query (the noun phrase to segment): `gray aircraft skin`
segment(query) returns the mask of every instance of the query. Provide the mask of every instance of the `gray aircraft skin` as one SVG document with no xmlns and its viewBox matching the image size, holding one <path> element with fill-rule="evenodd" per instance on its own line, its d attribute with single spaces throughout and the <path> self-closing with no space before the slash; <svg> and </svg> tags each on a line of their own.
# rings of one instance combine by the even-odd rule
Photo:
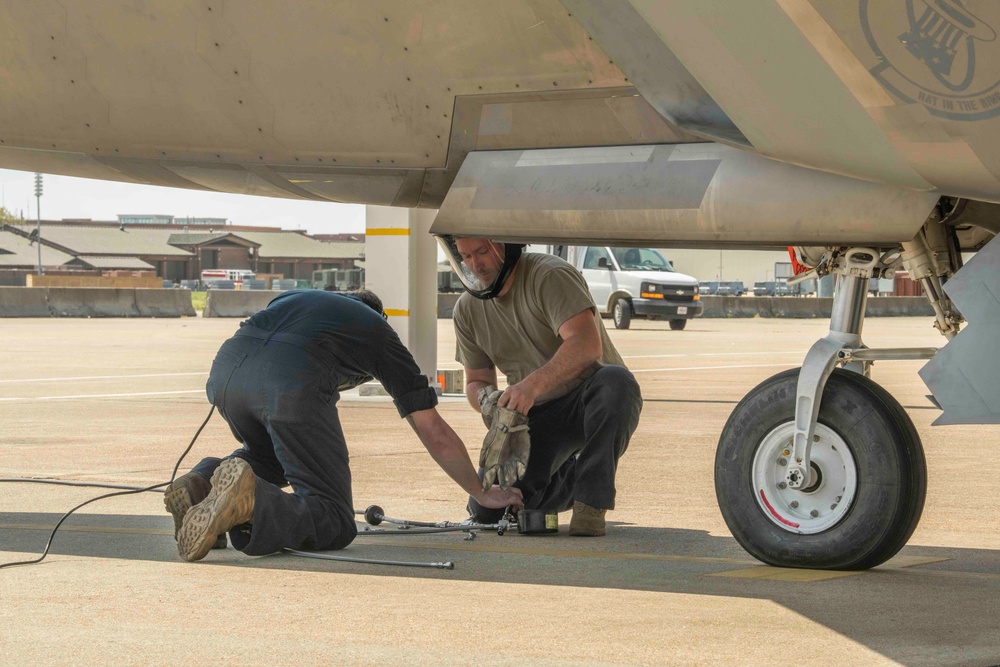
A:
<svg viewBox="0 0 1000 667">
<path fill-rule="evenodd" d="M 86 0 L 21 2 L 0 1 L 0 167 L 175 187 L 290 198 L 439 209 L 433 232 L 509 240 L 720 248 L 793 246 L 812 275 L 839 274 L 830 333 L 809 352 L 800 374 L 776 376 L 751 392 L 734 412 L 720 442 L 715 481 L 722 511 L 739 542 L 763 562 L 786 566 L 855 569 L 879 565 L 905 544 L 920 516 L 927 481 L 922 449 L 905 411 L 867 377 L 873 359 L 935 357 L 921 373 L 944 411 L 939 423 L 1000 422 L 1000 362 L 989 351 L 1000 316 L 1000 247 L 990 242 L 1000 227 L 1000 3 L 992 0 L 507 0 L 492 3 L 451 0 L 304 2 L 197 0 Z M 869 351 L 860 339 L 868 278 L 889 276 L 901 266 L 923 282 L 948 345 L 941 351 Z M 888 405 L 878 425 L 861 434 L 844 404 Z M 981 250 L 962 274 L 961 250 Z"/>
</svg>

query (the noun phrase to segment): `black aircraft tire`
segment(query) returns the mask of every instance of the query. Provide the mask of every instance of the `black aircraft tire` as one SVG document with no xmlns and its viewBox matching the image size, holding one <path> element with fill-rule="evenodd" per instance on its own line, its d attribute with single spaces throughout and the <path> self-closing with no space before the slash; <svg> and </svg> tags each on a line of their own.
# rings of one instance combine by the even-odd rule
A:
<svg viewBox="0 0 1000 667">
<path fill-rule="evenodd" d="M 669 322 L 670 329 L 676 331 L 684 330 L 687 323 L 687 319 L 671 319 Z"/>
<path fill-rule="evenodd" d="M 631 317 L 632 316 L 630 303 L 625 298 L 618 298 L 613 308 L 613 321 L 616 329 L 628 329 L 630 325 Z"/>
<path fill-rule="evenodd" d="M 735 539 L 754 557 L 772 566 L 840 570 L 859 570 L 875 567 L 892 557 L 904 546 L 920 520 L 926 492 L 926 464 L 919 436 L 904 409 L 883 388 L 859 374 L 835 369 L 824 388 L 818 420 L 832 441 L 846 443 L 856 474 L 830 466 L 828 472 L 855 479 L 856 486 L 849 504 L 829 513 L 833 525 L 808 535 L 778 524 L 777 520 L 790 524 L 764 500 L 764 490 L 755 488 L 754 475 L 766 486 L 779 478 L 759 466 L 772 466 L 770 456 L 755 460 L 758 448 L 773 446 L 773 434 L 794 425 L 794 407 L 799 369 L 792 369 L 767 379 L 751 391 L 734 409 L 721 435 L 715 462 L 715 487 L 720 510 Z M 802 491 L 775 490 L 785 498 L 806 498 Z M 808 526 L 809 515 L 803 515 L 803 522 L 795 526 Z"/>
</svg>

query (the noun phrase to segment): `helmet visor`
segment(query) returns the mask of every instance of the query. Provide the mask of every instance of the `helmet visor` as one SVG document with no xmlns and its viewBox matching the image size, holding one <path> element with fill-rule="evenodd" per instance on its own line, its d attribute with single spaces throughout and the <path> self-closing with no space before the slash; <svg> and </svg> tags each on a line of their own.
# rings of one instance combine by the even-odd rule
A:
<svg viewBox="0 0 1000 667">
<path fill-rule="evenodd" d="M 504 255 L 499 269 L 488 283 L 465 264 L 457 247 L 457 239 L 452 236 L 439 236 L 437 238 L 454 272 L 460 279 L 466 291 L 476 298 L 483 299 L 490 299 L 495 297 L 502 289 L 514 266 L 520 257 L 523 246 L 516 244 L 504 244 Z"/>
</svg>

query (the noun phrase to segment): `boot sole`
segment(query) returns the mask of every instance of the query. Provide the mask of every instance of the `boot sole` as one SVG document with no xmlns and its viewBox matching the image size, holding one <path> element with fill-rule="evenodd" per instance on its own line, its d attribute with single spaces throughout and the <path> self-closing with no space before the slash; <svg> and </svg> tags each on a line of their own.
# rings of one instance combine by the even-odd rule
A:
<svg viewBox="0 0 1000 667">
<path fill-rule="evenodd" d="M 164 493 L 164 505 L 168 513 L 171 513 L 174 523 L 174 530 L 175 540 L 177 540 L 183 523 L 184 518 L 193 505 L 191 495 L 186 487 L 182 486 L 175 488 L 171 488 Z M 227 539 L 225 534 L 221 534 L 217 536 L 213 549 L 224 549 L 227 545 Z"/>
<path fill-rule="evenodd" d="M 174 523 L 174 533 L 176 539 L 180 531 L 185 516 L 192 506 L 192 499 L 187 489 L 183 487 L 171 488 L 164 493 L 164 505 L 168 513 L 171 513 Z"/>
<path fill-rule="evenodd" d="M 202 559 L 213 547 L 217 536 L 224 533 L 234 526 L 252 519 L 256 479 L 249 465 L 236 459 L 230 459 L 222 463 L 213 475 L 211 492 L 203 501 L 189 510 L 185 516 L 177 538 L 179 555 L 186 561 L 192 562 Z"/>
</svg>

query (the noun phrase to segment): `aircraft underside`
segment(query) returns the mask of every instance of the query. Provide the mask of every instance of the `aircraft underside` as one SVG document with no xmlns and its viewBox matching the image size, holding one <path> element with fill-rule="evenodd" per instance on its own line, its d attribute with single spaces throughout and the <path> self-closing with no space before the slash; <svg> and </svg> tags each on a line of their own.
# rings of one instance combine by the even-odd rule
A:
<svg viewBox="0 0 1000 667">
<path fill-rule="evenodd" d="M 14 26 L 0 48 L 0 166 L 23 170 L 267 196 L 440 209 L 433 231 L 518 242 L 546 241 L 686 247 L 794 247 L 807 277 L 838 275 L 829 334 L 809 350 L 801 370 L 776 376 L 754 389 L 734 411 L 721 438 L 715 466 L 719 504 L 735 537 L 756 557 L 773 565 L 851 569 L 876 566 L 901 549 L 920 519 L 927 472 L 918 435 L 902 407 L 868 377 L 874 360 L 931 358 L 921 373 L 943 410 L 942 423 L 1000 422 L 1000 358 L 992 354 L 1000 323 L 1000 198 L 1000 7 L 990 0 L 768 0 L 754 3 L 725 0 L 513 0 L 504 3 L 352 1 L 316 3 L 177 1 L 0 2 L 0 24 Z M 935 311 L 935 325 L 949 342 L 942 350 L 871 350 L 861 340 L 868 281 L 903 268 L 922 283 Z M 962 252 L 975 251 L 975 259 L 962 269 Z"/>
</svg>

